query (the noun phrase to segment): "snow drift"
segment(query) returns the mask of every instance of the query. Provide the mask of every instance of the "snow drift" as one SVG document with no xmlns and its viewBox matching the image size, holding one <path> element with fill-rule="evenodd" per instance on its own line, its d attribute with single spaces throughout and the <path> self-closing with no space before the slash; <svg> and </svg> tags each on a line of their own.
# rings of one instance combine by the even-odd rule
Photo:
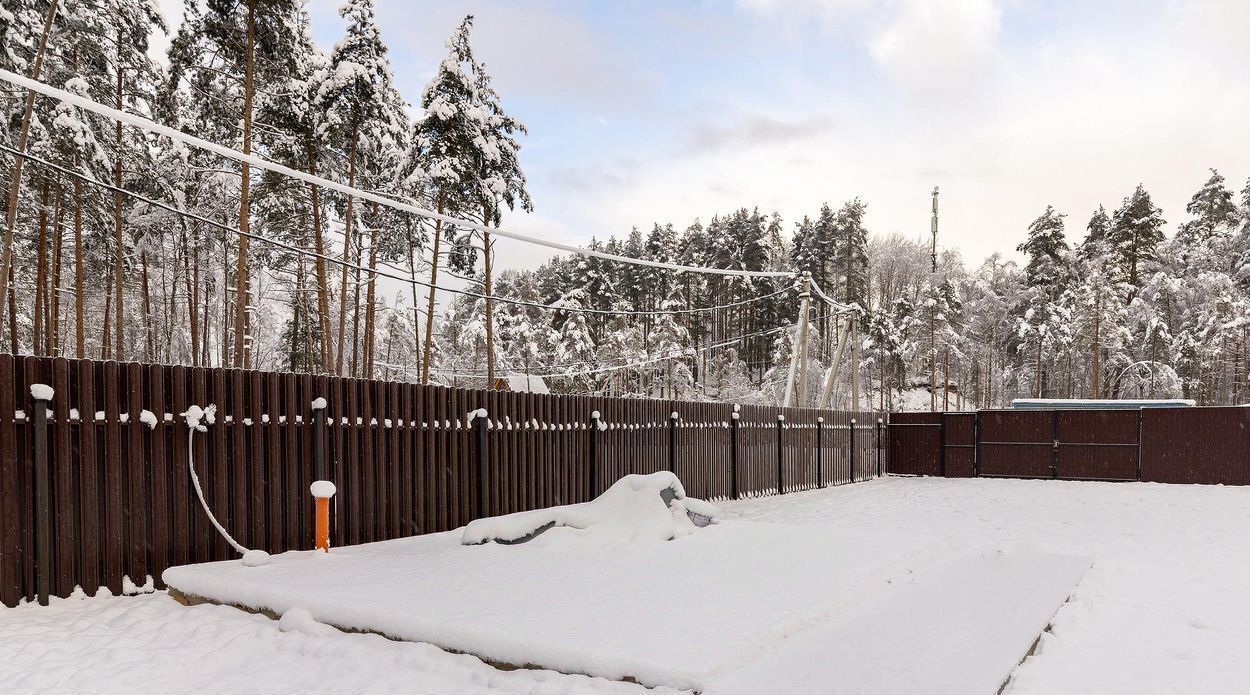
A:
<svg viewBox="0 0 1250 695">
<path fill-rule="evenodd" d="M 698 528 L 713 522 L 719 514 L 717 508 L 706 501 L 687 497 L 679 479 L 672 472 L 658 472 L 646 475 L 630 474 L 620 479 L 597 498 L 589 502 L 541 509 L 475 520 L 466 527 L 462 536 L 462 545 L 475 545 L 493 541 L 506 544 L 523 543 L 553 529 L 568 529 L 552 535 L 573 534 L 580 538 L 627 542 L 655 540 L 664 541 L 688 535 Z"/>
</svg>

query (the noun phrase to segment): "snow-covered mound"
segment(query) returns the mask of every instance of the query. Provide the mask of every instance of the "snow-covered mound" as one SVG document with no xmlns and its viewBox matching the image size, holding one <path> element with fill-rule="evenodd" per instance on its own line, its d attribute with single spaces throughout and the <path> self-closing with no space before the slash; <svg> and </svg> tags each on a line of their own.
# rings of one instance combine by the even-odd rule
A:
<svg viewBox="0 0 1250 695">
<path fill-rule="evenodd" d="M 465 528 L 462 538 L 463 545 L 474 545 L 492 541 L 508 544 L 525 542 L 552 529 L 568 529 L 556 533 L 609 541 L 664 541 L 687 535 L 699 528 L 713 522 L 719 514 L 715 506 L 703 500 L 687 497 L 679 479 L 672 472 L 659 472 L 647 475 L 630 474 L 622 478 L 594 500 L 585 503 L 547 508 L 475 520 Z"/>
</svg>

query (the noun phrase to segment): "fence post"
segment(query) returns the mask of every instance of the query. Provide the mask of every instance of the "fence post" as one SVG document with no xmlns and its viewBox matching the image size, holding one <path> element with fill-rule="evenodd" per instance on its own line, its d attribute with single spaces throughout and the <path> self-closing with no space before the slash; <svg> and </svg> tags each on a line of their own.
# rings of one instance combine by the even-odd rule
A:
<svg viewBox="0 0 1250 695">
<path fill-rule="evenodd" d="M 594 500 L 600 488 L 600 476 L 598 460 L 598 437 L 601 414 L 597 409 L 590 414 L 588 451 L 589 457 L 589 491 L 588 500 Z"/>
<path fill-rule="evenodd" d="M 856 419 L 851 418 L 849 428 L 849 438 L 850 458 L 852 483 L 858 481 L 857 475 L 856 456 L 855 434 Z"/>
<path fill-rule="evenodd" d="M 487 424 L 487 412 L 484 408 L 474 411 L 473 416 L 475 435 L 475 452 L 477 468 L 477 502 L 478 518 L 484 518 L 488 516 L 487 509 L 487 477 L 487 468 L 485 452 L 485 431 Z"/>
<path fill-rule="evenodd" d="M 824 419 L 823 416 L 818 416 L 816 426 L 816 478 L 817 488 L 824 488 L 822 472 L 823 466 L 823 448 L 822 444 L 823 426 Z"/>
<path fill-rule="evenodd" d="M 883 474 L 882 461 L 882 442 L 883 420 L 882 418 L 877 418 L 876 425 L 876 453 L 877 477 L 881 477 Z"/>
<path fill-rule="evenodd" d="M 669 471 L 676 474 L 676 430 L 677 422 L 679 417 L 678 413 L 675 411 L 670 414 L 669 429 Z"/>
<path fill-rule="evenodd" d="M 318 398 L 313 404 L 313 442 L 314 476 L 315 480 L 327 480 L 325 455 L 326 419 L 325 407 L 326 403 L 325 398 Z"/>
<path fill-rule="evenodd" d="M 53 394 L 50 388 L 40 385 L 32 385 L 31 390 L 34 403 L 32 430 L 34 450 L 34 478 L 36 522 L 35 537 L 38 603 L 43 606 L 48 606 L 51 581 L 51 570 L 50 566 L 51 550 L 50 498 L 47 457 L 47 406 Z"/>
<path fill-rule="evenodd" d="M 974 417 L 974 477 L 980 477 L 981 455 L 981 429 L 980 410 L 976 410 Z"/>
<path fill-rule="evenodd" d="M 784 414 L 779 414 L 777 421 L 777 436 L 776 440 L 777 450 L 777 486 L 778 494 L 784 494 L 785 489 L 784 482 L 784 460 L 783 437 L 784 422 L 785 418 Z"/>
<path fill-rule="evenodd" d="M 731 499 L 738 500 L 740 495 L 739 486 L 739 468 L 738 464 L 739 434 L 739 423 L 740 415 L 738 405 L 734 405 L 734 410 L 731 414 L 730 465 Z"/>
</svg>

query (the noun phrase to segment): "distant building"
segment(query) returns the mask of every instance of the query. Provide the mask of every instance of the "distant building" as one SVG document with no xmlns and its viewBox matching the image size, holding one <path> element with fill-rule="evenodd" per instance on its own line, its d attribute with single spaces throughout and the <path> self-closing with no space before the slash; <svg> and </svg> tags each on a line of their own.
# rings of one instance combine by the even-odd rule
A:
<svg viewBox="0 0 1250 695">
<path fill-rule="evenodd" d="M 538 376 L 514 373 L 510 373 L 506 376 L 497 378 L 493 386 L 494 390 L 517 392 L 524 392 L 540 394 L 550 394 L 548 387 L 542 377 Z"/>
</svg>

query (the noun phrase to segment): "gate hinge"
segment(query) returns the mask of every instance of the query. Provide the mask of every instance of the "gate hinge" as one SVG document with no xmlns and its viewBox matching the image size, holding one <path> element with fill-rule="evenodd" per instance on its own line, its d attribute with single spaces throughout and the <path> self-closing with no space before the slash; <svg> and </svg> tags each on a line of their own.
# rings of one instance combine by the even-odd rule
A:
<svg viewBox="0 0 1250 695">
<path fill-rule="evenodd" d="M 1057 450 L 1058 449 L 1060 448 L 1060 442 L 1058 439 L 1054 439 L 1053 442 L 1053 449 Z"/>
</svg>

